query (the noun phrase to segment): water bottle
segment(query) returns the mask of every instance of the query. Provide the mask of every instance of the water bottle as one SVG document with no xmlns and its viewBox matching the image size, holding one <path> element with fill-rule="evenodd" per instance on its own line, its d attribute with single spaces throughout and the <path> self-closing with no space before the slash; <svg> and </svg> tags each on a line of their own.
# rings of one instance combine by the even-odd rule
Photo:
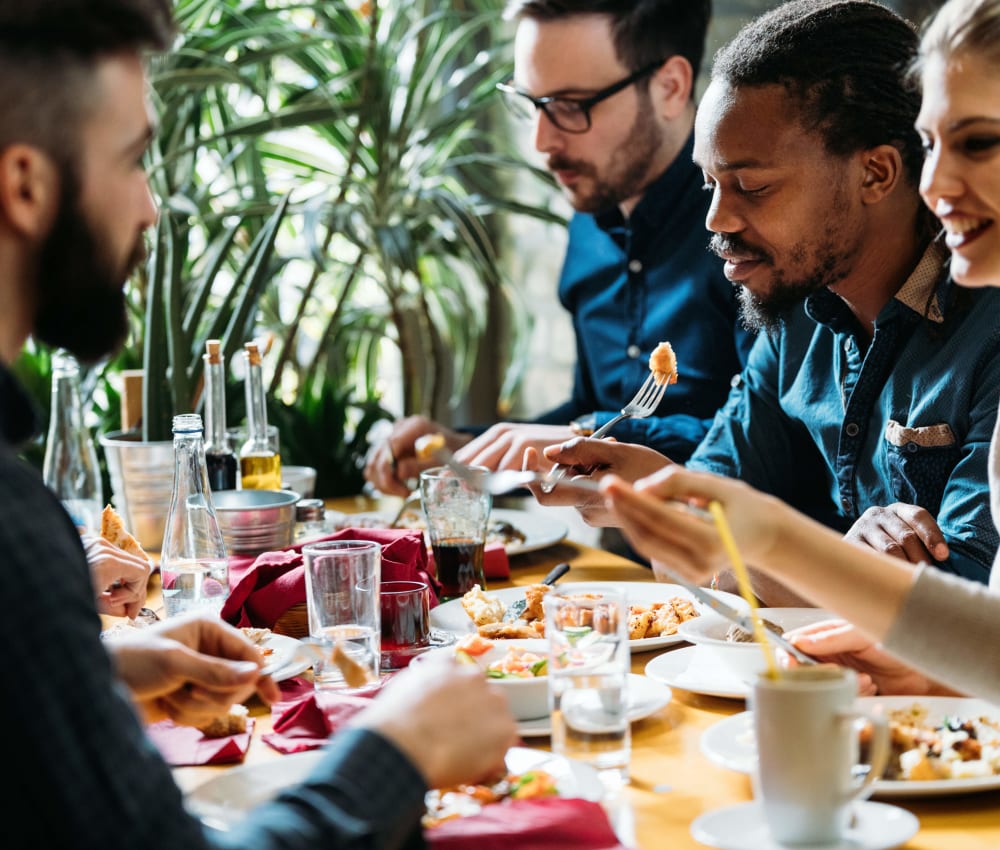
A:
<svg viewBox="0 0 1000 850">
<path fill-rule="evenodd" d="M 44 483 L 59 497 L 76 526 L 82 530 L 97 534 L 100 530 L 103 501 L 101 480 L 95 447 L 89 431 L 84 424 L 81 404 L 78 361 L 67 353 L 58 351 L 52 358 L 51 411 L 43 465 Z"/>
<path fill-rule="evenodd" d="M 197 414 L 186 414 L 173 417 L 174 476 L 171 502 L 167 517 L 161 553 L 160 566 L 164 607 L 168 617 L 194 611 L 220 613 L 229 593 L 227 551 L 212 501 L 208 482 L 202 418 Z"/>
</svg>

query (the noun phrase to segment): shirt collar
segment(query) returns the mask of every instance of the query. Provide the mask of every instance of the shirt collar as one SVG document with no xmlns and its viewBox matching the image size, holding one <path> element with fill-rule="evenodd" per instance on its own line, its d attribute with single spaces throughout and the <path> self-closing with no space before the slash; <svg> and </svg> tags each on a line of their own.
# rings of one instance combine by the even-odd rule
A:
<svg viewBox="0 0 1000 850">
<path fill-rule="evenodd" d="M 27 393 L 10 370 L 0 363 L 0 437 L 16 449 L 28 441 L 37 431 L 38 421 L 35 408 Z"/>
<path fill-rule="evenodd" d="M 640 200 L 626 221 L 617 204 L 610 208 L 594 214 L 595 223 L 606 232 L 628 225 L 633 228 L 662 227 L 666 217 L 675 203 L 677 196 L 685 190 L 693 168 L 693 147 L 694 137 L 692 132 L 686 141 L 684 146 L 667 169 L 646 188 Z"/>
<path fill-rule="evenodd" d="M 941 292 L 938 287 L 942 277 L 942 271 L 948 258 L 947 248 L 935 239 L 929 243 L 921 259 L 903 285 L 896 293 L 895 299 L 905 306 L 935 323 L 939 324 L 944 321 L 944 314 L 941 304 Z"/>
</svg>

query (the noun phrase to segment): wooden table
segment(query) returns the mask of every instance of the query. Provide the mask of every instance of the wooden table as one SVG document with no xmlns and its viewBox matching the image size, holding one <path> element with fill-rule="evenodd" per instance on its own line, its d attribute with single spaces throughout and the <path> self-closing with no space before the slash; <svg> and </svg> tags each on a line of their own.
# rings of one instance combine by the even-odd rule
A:
<svg viewBox="0 0 1000 850">
<path fill-rule="evenodd" d="M 748 777 L 714 765 L 699 750 L 701 733 L 718 721 L 746 709 L 742 701 L 709 697 L 674 689 L 671 703 L 649 717 L 633 724 L 631 779 L 625 795 L 637 845 L 644 850 L 703 848 L 690 834 L 690 823 L 702 813 L 752 799 Z M 1000 846 L 1000 791 L 965 796 L 891 801 L 914 813 L 920 819 L 920 832 L 905 846 L 911 850 L 998 850 Z M 565 560 L 572 565 L 571 580 L 620 581 L 642 581 L 652 579 L 648 568 L 600 550 L 568 541 L 537 551 L 512 557 L 511 582 L 491 582 L 490 588 L 536 583 L 555 564 Z M 175 776 L 182 788 L 190 789 L 227 768 L 221 767 L 175 768 Z M 258 763 L 283 757 L 262 741 L 253 740 L 244 763 Z M 263 705 L 250 709 L 256 717 L 255 739 L 270 729 L 270 716 Z M 331 505 L 343 511 L 372 509 L 370 501 L 339 500 Z M 654 651 L 631 656 L 633 672 L 642 674 L 647 663 L 659 653 Z M 549 738 L 530 738 L 525 746 L 549 750 Z"/>
</svg>

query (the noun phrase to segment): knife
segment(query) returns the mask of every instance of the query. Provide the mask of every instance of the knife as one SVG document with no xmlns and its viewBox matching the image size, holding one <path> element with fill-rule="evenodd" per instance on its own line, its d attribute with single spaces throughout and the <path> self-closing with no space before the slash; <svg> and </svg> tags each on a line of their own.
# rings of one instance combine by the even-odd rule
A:
<svg viewBox="0 0 1000 850">
<path fill-rule="evenodd" d="M 525 597 L 510 604 L 507 608 L 502 619 L 503 622 L 513 622 L 520 619 L 526 607 L 527 601 Z M 546 585 L 552 585 L 570 569 L 570 564 L 564 562 L 556 565 L 539 583 Z"/>
<path fill-rule="evenodd" d="M 731 622 L 735 623 L 750 634 L 756 635 L 752 617 L 733 608 L 708 590 L 684 579 L 669 570 L 665 570 L 675 582 L 691 593 L 694 597 Z M 783 649 L 803 664 L 816 664 L 820 663 L 817 659 L 801 651 L 783 636 L 781 628 L 761 617 L 765 630 L 765 635 L 773 643 Z"/>
</svg>

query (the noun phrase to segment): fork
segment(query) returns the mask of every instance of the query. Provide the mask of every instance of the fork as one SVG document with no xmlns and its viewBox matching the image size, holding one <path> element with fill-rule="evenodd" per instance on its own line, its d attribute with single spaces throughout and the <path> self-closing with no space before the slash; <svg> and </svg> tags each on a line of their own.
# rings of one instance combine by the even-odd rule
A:
<svg viewBox="0 0 1000 850">
<path fill-rule="evenodd" d="M 651 372 L 634 396 L 621 410 L 619 414 L 597 429 L 589 438 L 599 439 L 607 434 L 614 425 L 626 418 L 645 418 L 654 413 L 661 401 L 669 382 L 664 379 L 661 384 L 657 382 L 654 373 Z M 567 467 L 556 463 L 540 483 L 540 489 L 545 493 L 550 493 L 558 482 L 566 475 Z"/>
</svg>

